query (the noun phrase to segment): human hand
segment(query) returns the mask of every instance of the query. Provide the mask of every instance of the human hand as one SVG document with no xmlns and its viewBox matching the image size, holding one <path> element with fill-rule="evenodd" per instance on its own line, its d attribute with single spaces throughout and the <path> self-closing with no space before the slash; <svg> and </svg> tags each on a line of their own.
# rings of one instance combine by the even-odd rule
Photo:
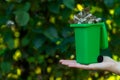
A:
<svg viewBox="0 0 120 80">
<path fill-rule="evenodd" d="M 115 61 L 111 58 L 107 56 L 104 56 L 103 58 L 103 62 L 99 63 L 95 63 L 87 65 L 80 64 L 78 63 L 74 60 L 60 60 L 60 63 L 64 65 L 67 65 L 69 67 L 78 68 L 88 70 L 100 70 L 109 71 L 120 75 L 120 63 Z"/>
</svg>

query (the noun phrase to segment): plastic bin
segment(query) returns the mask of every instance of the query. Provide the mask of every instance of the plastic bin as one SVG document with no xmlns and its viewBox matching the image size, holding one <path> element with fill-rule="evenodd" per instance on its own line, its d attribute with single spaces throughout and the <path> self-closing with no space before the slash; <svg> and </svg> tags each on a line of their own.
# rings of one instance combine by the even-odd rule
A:
<svg viewBox="0 0 120 80">
<path fill-rule="evenodd" d="M 104 23 L 98 23 L 94 24 L 71 24 L 70 27 L 73 27 L 75 32 L 75 37 L 76 53 L 76 60 L 78 63 L 85 64 L 97 63 L 97 59 L 100 54 L 100 49 L 104 49 L 108 48 L 108 44 L 107 33 L 106 28 Z"/>
</svg>

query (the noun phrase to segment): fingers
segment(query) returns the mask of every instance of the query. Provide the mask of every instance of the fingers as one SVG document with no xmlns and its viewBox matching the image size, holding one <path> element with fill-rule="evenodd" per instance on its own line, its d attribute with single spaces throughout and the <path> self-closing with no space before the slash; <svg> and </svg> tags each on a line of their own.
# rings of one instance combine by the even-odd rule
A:
<svg viewBox="0 0 120 80">
<path fill-rule="evenodd" d="M 71 64 L 73 65 L 77 62 L 74 60 L 60 60 L 60 63 L 64 65 L 70 65 Z"/>
<path fill-rule="evenodd" d="M 60 63 L 76 63 L 76 61 L 74 60 L 60 60 Z"/>
<path fill-rule="evenodd" d="M 84 65 L 76 63 L 77 64 L 72 65 L 74 64 L 69 64 L 68 66 L 73 68 L 77 68 L 89 70 L 90 68 L 89 69 L 88 65 Z"/>
<path fill-rule="evenodd" d="M 64 65 L 67 65 L 68 67 L 77 68 L 85 69 L 89 69 L 88 65 L 83 65 L 78 63 L 74 60 L 60 60 L 60 63 Z"/>
</svg>

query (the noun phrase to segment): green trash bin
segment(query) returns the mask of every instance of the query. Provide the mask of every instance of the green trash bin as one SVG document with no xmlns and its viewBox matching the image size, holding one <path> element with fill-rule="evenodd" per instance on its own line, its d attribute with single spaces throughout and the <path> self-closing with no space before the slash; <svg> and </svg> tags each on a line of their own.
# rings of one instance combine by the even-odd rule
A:
<svg viewBox="0 0 120 80">
<path fill-rule="evenodd" d="M 100 49 L 104 49 L 108 48 L 108 44 L 107 33 L 106 28 L 104 23 L 102 22 L 103 23 L 88 24 L 70 24 L 70 27 L 73 27 L 75 32 L 75 37 L 76 53 L 76 60 L 78 63 L 85 64 L 97 63 L 97 59 L 100 54 Z"/>
</svg>

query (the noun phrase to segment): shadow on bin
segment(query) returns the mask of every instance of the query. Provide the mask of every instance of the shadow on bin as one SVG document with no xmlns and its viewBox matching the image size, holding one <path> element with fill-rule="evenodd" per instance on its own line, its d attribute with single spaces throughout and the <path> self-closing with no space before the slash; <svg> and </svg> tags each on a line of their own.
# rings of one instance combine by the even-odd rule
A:
<svg viewBox="0 0 120 80">
<path fill-rule="evenodd" d="M 105 25 L 105 23 L 103 22 L 99 23 L 91 24 L 70 24 L 70 27 L 73 27 L 75 32 L 75 37 L 76 53 L 76 60 L 78 63 L 85 64 L 97 63 L 98 61 L 97 62 L 98 57 L 100 54 L 100 50 L 103 49 L 103 50 L 107 48 L 108 48 L 108 42 L 107 33 Z"/>
</svg>

